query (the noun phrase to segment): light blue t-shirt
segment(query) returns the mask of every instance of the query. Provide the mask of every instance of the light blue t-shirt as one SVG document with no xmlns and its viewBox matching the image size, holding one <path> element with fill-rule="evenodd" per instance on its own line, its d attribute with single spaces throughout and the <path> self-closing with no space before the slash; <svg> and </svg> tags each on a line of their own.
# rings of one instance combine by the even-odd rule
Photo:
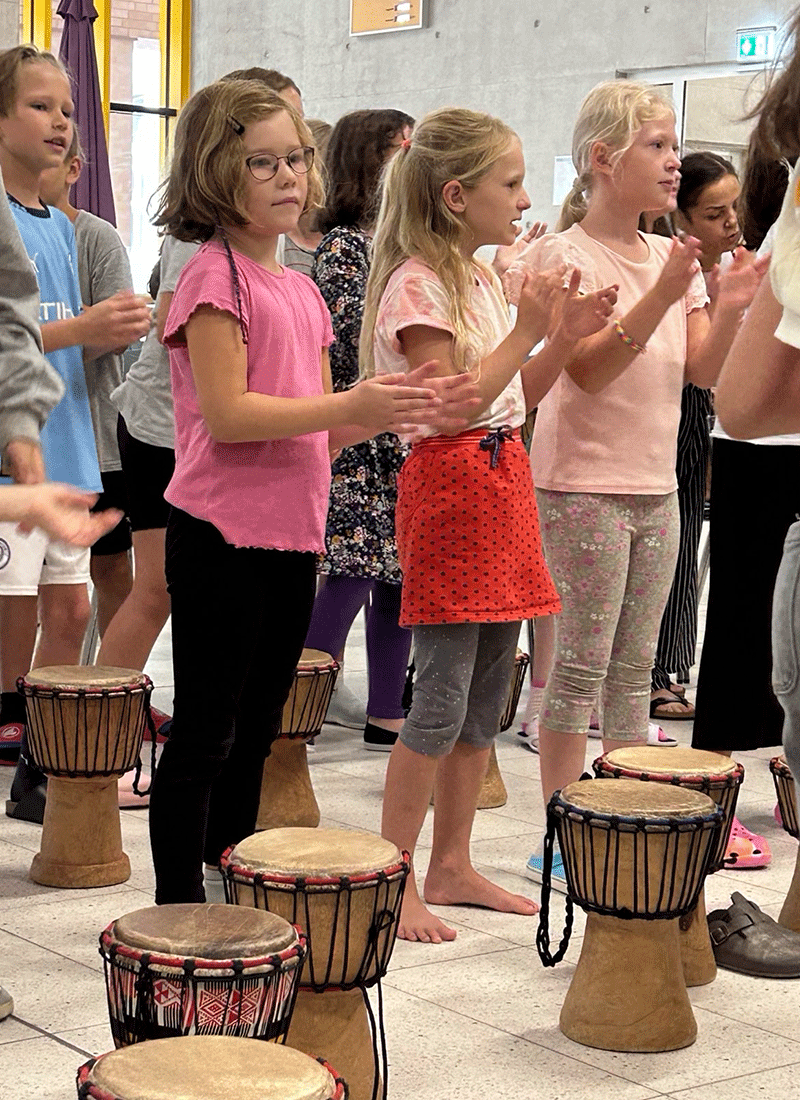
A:
<svg viewBox="0 0 800 1100">
<path fill-rule="evenodd" d="M 46 357 L 62 378 L 66 388 L 65 395 L 49 416 L 41 433 L 41 442 L 48 480 L 63 482 L 91 491 L 102 491 L 102 485 L 83 365 L 82 348 L 73 346 L 49 352 Z M 11 209 L 38 281 L 40 294 L 40 323 L 70 318 L 78 314 L 82 308 L 74 230 L 68 218 L 59 210 L 47 207 L 33 209 L 23 206 L 9 196 Z"/>
</svg>

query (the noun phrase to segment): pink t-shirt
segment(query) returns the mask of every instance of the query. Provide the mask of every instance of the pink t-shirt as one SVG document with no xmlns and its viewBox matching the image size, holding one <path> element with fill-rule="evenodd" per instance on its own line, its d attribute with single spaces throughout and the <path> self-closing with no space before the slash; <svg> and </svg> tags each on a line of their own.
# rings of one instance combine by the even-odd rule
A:
<svg viewBox="0 0 800 1100">
<path fill-rule="evenodd" d="M 449 303 L 444 287 L 434 272 L 419 260 L 409 258 L 391 274 L 380 302 L 374 336 L 375 369 L 377 374 L 406 372 L 409 367 L 397 334 L 412 325 L 424 325 L 449 332 L 453 331 L 449 315 Z M 477 369 L 482 359 L 489 355 L 512 330 L 508 308 L 499 280 L 476 267 L 476 279 L 466 317 L 473 323 L 474 338 L 467 350 L 467 367 Z M 521 379 L 518 373 L 490 406 L 463 430 L 478 427 L 518 427 L 525 421 L 526 409 Z M 417 433 L 424 436 L 437 434 L 434 429 L 426 428 Z"/>
<path fill-rule="evenodd" d="M 566 492 L 660 495 L 675 491 L 677 438 L 687 350 L 687 313 L 703 307 L 708 300 L 702 274 L 697 272 L 685 297 L 669 308 L 647 343 L 646 351 L 637 355 L 632 364 L 598 394 L 586 394 L 564 370 L 539 406 L 530 454 L 534 481 L 541 488 Z M 611 284 L 620 285 L 615 315 L 621 318 L 654 286 L 670 252 L 671 241 L 658 235 L 642 234 L 650 253 L 644 262 L 629 261 L 591 237 L 577 224 L 561 234 L 549 234 L 532 243 L 519 262 L 541 271 L 563 264 L 581 269 L 581 289 L 587 293 Z M 520 269 L 514 264 L 504 283 L 512 295 Z"/>
<path fill-rule="evenodd" d="M 213 441 L 200 411 L 183 327 L 200 305 L 209 305 L 239 317 L 230 263 L 221 243 L 211 240 L 187 263 L 176 286 L 165 330 L 165 342 L 169 348 L 175 415 L 176 470 L 165 494 L 167 500 L 196 518 L 212 523 L 229 543 L 240 546 L 323 552 L 330 479 L 330 464 L 327 431 L 271 441 L 226 443 Z M 321 348 L 333 342 L 329 311 L 312 280 L 285 267 L 276 275 L 238 252 L 234 252 L 240 287 L 242 318 L 247 335 L 248 391 L 285 397 L 322 395 Z"/>
</svg>

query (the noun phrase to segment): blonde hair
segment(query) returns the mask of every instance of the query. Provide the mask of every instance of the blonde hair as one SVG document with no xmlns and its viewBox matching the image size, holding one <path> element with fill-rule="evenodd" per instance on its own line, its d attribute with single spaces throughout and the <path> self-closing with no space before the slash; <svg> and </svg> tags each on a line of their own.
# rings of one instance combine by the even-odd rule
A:
<svg viewBox="0 0 800 1100">
<path fill-rule="evenodd" d="M 572 158 L 577 175 L 571 190 L 564 201 L 555 232 L 560 232 L 583 219 L 587 211 L 586 195 L 590 193 L 592 181 L 591 154 L 593 146 L 600 141 L 612 148 L 611 163 L 615 167 L 634 140 L 636 134 L 642 125 L 674 114 L 674 106 L 660 91 L 651 85 L 623 80 L 603 82 L 593 88 L 582 103 L 573 133 Z"/>
<path fill-rule="evenodd" d="M 467 317 L 467 303 L 474 276 L 473 264 L 464 258 L 461 249 L 467 229 L 462 219 L 446 205 L 441 191 L 446 183 L 455 179 L 467 190 L 474 188 L 505 152 L 516 135 L 505 123 L 489 115 L 465 109 L 445 108 L 430 113 L 417 124 L 410 139 L 390 161 L 383 176 L 382 198 L 374 235 L 371 268 L 367 284 L 360 344 L 361 375 L 374 375 L 373 335 L 380 302 L 392 273 L 406 260 L 415 257 L 433 270 L 443 286 L 450 304 L 449 317 L 454 335 L 454 362 L 458 370 L 465 371 L 467 350 L 476 335 Z"/>
<path fill-rule="evenodd" d="M 32 43 L 13 47 L 0 52 L 0 117 L 8 117 L 15 105 L 18 89 L 18 76 L 23 65 L 34 63 L 48 63 L 54 67 L 70 82 L 69 73 L 61 61 L 52 53 L 41 50 Z"/>
<path fill-rule="evenodd" d="M 221 225 L 244 227 L 249 221 L 245 206 L 245 185 L 247 174 L 243 153 L 242 135 L 246 126 L 285 110 L 294 123 L 301 146 L 314 146 L 313 137 L 299 113 L 286 101 L 259 81 L 223 79 L 200 90 L 189 100 L 181 112 L 176 129 L 174 154 L 169 175 L 162 186 L 154 224 L 181 241 L 208 241 Z M 319 208 L 323 198 L 323 183 L 318 167 L 314 165 L 307 175 L 308 189 L 304 211 Z"/>
</svg>

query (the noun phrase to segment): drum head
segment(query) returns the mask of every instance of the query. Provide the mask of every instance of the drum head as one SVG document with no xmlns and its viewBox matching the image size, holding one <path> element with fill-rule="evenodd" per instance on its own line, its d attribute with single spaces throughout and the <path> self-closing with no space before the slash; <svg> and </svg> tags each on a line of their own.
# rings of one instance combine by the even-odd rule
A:
<svg viewBox="0 0 800 1100">
<path fill-rule="evenodd" d="M 147 678 L 141 671 L 125 668 L 106 666 L 66 666 L 50 666 L 33 669 L 24 677 L 25 683 L 31 686 L 49 689 L 74 690 L 84 690 L 90 688 L 111 689 L 145 684 Z"/>
<path fill-rule="evenodd" d="M 297 942 L 297 935 L 292 925 L 280 917 L 262 910 L 238 906 L 215 904 L 174 904 L 139 909 L 114 921 L 113 934 L 118 941 L 137 950 L 185 958 L 224 959 L 243 959 L 280 953 Z"/>
<path fill-rule="evenodd" d="M 279 1100 L 327 1100 L 334 1095 L 336 1085 L 330 1073 L 312 1058 L 289 1047 L 245 1038 L 218 1036 L 188 1036 L 152 1040 L 116 1050 L 100 1058 L 90 1073 L 89 1081 L 119 1100 Z"/>
<path fill-rule="evenodd" d="M 700 792 L 666 784 L 635 782 L 628 780 L 603 779 L 596 781 L 580 781 L 570 784 L 561 791 L 561 801 L 579 810 L 590 810 L 597 813 L 627 817 L 663 818 L 708 815 L 717 811 L 717 804 L 706 795 Z"/>
<path fill-rule="evenodd" d="M 331 655 L 322 651 L 304 648 L 302 652 L 300 660 L 297 667 L 302 669 L 321 668 L 329 668 L 335 663 Z"/>
<path fill-rule="evenodd" d="M 725 775 L 735 772 L 739 766 L 735 760 L 722 754 L 680 746 L 670 748 L 668 752 L 657 746 L 634 745 L 614 750 L 601 757 L 601 762 L 630 771 L 638 772 L 667 777 L 686 775 L 695 775 L 704 776 Z"/>
<path fill-rule="evenodd" d="M 238 844 L 230 854 L 230 865 L 264 873 L 325 877 L 374 873 L 396 865 L 401 861 L 401 853 L 392 843 L 376 835 L 365 832 L 322 828 L 286 828 L 268 830 L 249 837 Z"/>
</svg>

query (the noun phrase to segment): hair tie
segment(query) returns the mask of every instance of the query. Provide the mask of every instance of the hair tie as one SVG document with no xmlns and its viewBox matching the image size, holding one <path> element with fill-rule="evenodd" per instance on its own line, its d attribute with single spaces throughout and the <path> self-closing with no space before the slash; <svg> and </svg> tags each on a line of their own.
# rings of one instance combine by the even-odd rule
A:
<svg viewBox="0 0 800 1100">
<path fill-rule="evenodd" d="M 401 143 L 401 147 L 404 151 L 408 151 L 411 146 L 411 139 L 406 137 Z"/>
</svg>

